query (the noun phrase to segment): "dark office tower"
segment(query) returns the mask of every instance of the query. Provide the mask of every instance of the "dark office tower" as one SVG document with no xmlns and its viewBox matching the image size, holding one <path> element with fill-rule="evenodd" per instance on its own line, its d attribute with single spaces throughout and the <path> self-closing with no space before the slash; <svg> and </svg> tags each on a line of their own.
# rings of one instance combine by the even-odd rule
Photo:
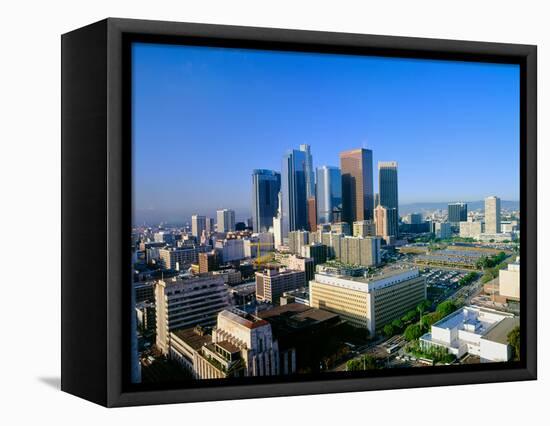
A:
<svg viewBox="0 0 550 426">
<path fill-rule="evenodd" d="M 315 197 L 315 179 L 313 165 L 312 157 L 310 147 L 308 144 L 301 144 L 299 150 L 305 153 L 305 168 L 306 190 L 306 198 Z"/>
<path fill-rule="evenodd" d="M 367 149 L 362 148 L 341 152 L 340 159 L 342 179 L 342 202 L 343 206 L 342 215 L 342 221 L 348 222 L 352 226 L 353 222 L 364 220 L 373 220 L 373 214 L 374 205 L 373 194 L 373 172 L 372 151 Z"/>
<path fill-rule="evenodd" d="M 305 170 L 306 168 L 306 153 L 299 150 L 292 150 L 283 156 L 281 176 L 282 208 L 283 215 L 282 219 L 283 239 L 287 238 L 289 231 L 304 230 L 307 228 L 307 205 L 306 182 Z"/>
<path fill-rule="evenodd" d="M 393 235 L 397 237 L 398 223 L 398 167 L 397 162 L 392 161 L 390 162 L 378 162 L 379 180 L 379 205 L 389 209 L 396 209 L 395 214 L 390 215 L 390 219 L 396 223 L 389 224 L 390 229 L 394 230 L 397 232 Z"/>
<path fill-rule="evenodd" d="M 448 204 L 448 221 L 452 226 L 456 228 L 460 226 L 460 222 L 467 221 L 467 204 L 462 202 L 452 203 Z"/>
<path fill-rule="evenodd" d="M 273 225 L 273 217 L 277 215 L 278 201 L 278 194 L 280 190 L 281 181 L 281 177 L 279 173 L 272 170 L 257 169 L 252 172 L 252 219 L 254 232 L 267 232 Z"/>
<path fill-rule="evenodd" d="M 341 221 L 341 217 L 340 213 L 342 208 L 342 183 L 340 169 L 336 167 L 326 166 L 317 167 L 316 202 L 317 200 L 317 219 L 319 224 L 324 224 L 337 222 Z M 336 214 L 338 217 L 334 218 Z"/>
<path fill-rule="evenodd" d="M 378 207 L 380 204 L 380 200 L 379 193 L 375 193 L 374 196 L 374 208 Z"/>
<path fill-rule="evenodd" d="M 316 198 L 314 197 L 309 197 L 307 200 L 307 208 L 308 230 L 314 233 L 317 229 L 317 217 Z"/>
</svg>

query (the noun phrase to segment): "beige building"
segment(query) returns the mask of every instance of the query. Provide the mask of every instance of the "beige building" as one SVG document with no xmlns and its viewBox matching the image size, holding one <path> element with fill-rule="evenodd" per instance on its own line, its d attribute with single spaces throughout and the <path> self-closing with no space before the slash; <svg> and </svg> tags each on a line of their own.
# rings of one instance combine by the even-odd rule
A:
<svg viewBox="0 0 550 426">
<path fill-rule="evenodd" d="M 479 239 L 480 235 L 484 232 L 484 227 L 482 221 L 473 221 L 470 220 L 466 221 L 460 221 L 460 237 L 465 238 L 470 238 Z"/>
<path fill-rule="evenodd" d="M 218 276 L 200 276 L 185 278 L 176 277 L 157 281 L 155 288 L 156 318 L 156 345 L 163 353 L 167 353 L 169 342 L 169 333 L 173 330 L 192 327 L 197 325 L 206 326 L 211 326 L 215 324 L 217 314 L 230 305 L 229 295 L 222 278 Z"/>
<path fill-rule="evenodd" d="M 291 350 L 288 354 L 279 354 L 278 343 L 273 335 L 270 322 L 236 309 L 231 309 L 220 312 L 217 317 L 217 321 L 211 336 L 203 333 L 202 329 L 198 328 L 175 331 L 170 334 L 170 357 L 191 371 L 196 379 L 216 379 L 230 377 L 271 376 L 281 374 L 290 374 L 296 371 L 295 351 Z M 291 360 L 280 367 L 281 363 L 280 355 L 285 360 Z"/>
<path fill-rule="evenodd" d="M 287 269 L 276 270 L 268 269 L 261 272 L 256 272 L 255 276 L 256 282 L 256 296 L 257 300 L 270 302 L 271 303 L 279 303 L 280 298 L 284 292 L 297 289 L 306 286 L 306 274 L 304 271 Z"/>
<path fill-rule="evenodd" d="M 321 243 L 327 246 L 327 258 L 335 259 L 347 264 L 354 265 L 360 265 L 369 267 L 378 265 L 381 261 L 381 256 L 380 252 L 381 240 L 377 237 L 357 237 L 345 236 L 341 234 L 331 233 L 322 233 L 321 238 Z"/>
<path fill-rule="evenodd" d="M 392 271 L 381 275 L 368 278 L 358 277 L 350 277 L 316 274 L 314 280 L 310 281 L 310 306 L 339 314 L 341 318 L 346 320 L 354 326 L 368 329 L 372 336 L 387 324 L 400 317 L 426 299 L 426 285 L 425 280 L 419 273 L 418 269 Z"/>
<path fill-rule="evenodd" d="M 490 196 L 485 199 L 485 232 L 489 234 L 497 234 L 501 232 L 501 207 L 500 198 L 494 196 Z"/>
<path fill-rule="evenodd" d="M 364 220 L 362 221 L 357 221 L 353 223 L 353 237 L 361 237 L 376 236 L 376 226 L 373 220 Z"/>
<path fill-rule="evenodd" d="M 374 210 L 376 233 L 377 236 L 383 238 L 387 244 L 392 244 L 399 233 L 397 228 L 398 224 L 397 209 L 395 208 L 388 208 L 378 205 Z"/>
<path fill-rule="evenodd" d="M 196 264 L 198 261 L 198 256 L 199 252 L 197 248 L 193 246 L 188 247 L 174 248 L 164 248 L 159 250 L 159 264 L 165 269 L 182 270 L 188 267 L 192 264 Z"/>
<path fill-rule="evenodd" d="M 509 263 L 507 270 L 499 270 L 499 295 L 509 300 L 520 300 L 520 266 L 519 262 L 515 263 Z"/>
</svg>

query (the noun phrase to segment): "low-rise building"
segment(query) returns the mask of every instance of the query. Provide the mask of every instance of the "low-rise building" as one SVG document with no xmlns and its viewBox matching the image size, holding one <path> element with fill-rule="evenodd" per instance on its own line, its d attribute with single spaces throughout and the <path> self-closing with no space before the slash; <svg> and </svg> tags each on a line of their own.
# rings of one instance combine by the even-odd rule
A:
<svg viewBox="0 0 550 426">
<path fill-rule="evenodd" d="M 519 319 L 510 314 L 475 306 L 466 306 L 445 317 L 431 326 L 431 331 L 420 338 L 420 343 L 423 348 L 434 347 L 444 348 L 449 353 L 459 359 L 467 354 L 479 356 L 481 362 L 504 362 L 510 360 L 511 354 L 511 348 L 507 341 L 507 336 L 510 331 L 519 324 Z"/>
</svg>

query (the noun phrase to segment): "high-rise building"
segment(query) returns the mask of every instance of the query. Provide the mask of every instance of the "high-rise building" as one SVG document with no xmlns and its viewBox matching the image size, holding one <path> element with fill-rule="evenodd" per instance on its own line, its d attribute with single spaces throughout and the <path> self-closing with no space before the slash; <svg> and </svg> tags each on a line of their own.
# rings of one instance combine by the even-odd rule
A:
<svg viewBox="0 0 550 426">
<path fill-rule="evenodd" d="M 397 209 L 384 207 L 380 205 L 375 208 L 376 235 L 381 237 L 385 239 L 388 244 L 391 240 L 396 238 L 398 233 L 397 226 Z"/>
<path fill-rule="evenodd" d="M 207 217 L 196 214 L 192 215 L 192 235 L 196 237 L 198 240 L 202 235 L 203 231 L 206 231 L 206 218 Z"/>
<path fill-rule="evenodd" d="M 273 229 L 275 248 L 277 249 L 283 245 L 283 229 L 282 206 L 282 194 L 283 193 L 279 192 L 278 197 L 278 207 L 276 216 L 273 219 Z"/>
<path fill-rule="evenodd" d="M 330 166 L 322 166 L 317 168 L 317 184 L 316 188 L 317 214 L 318 223 L 323 224 L 341 221 L 342 199 L 342 180 L 339 168 Z M 335 221 L 335 215 L 340 216 Z"/>
<path fill-rule="evenodd" d="M 463 221 L 467 221 L 467 204 L 462 202 L 455 203 L 448 203 L 448 221 L 453 227 L 457 228 L 459 227 L 459 223 Z"/>
<path fill-rule="evenodd" d="M 501 232 L 501 205 L 500 198 L 494 196 L 490 196 L 485 199 L 485 232 L 489 234 L 496 234 Z"/>
<path fill-rule="evenodd" d="M 219 268 L 220 258 L 219 253 L 214 250 L 210 252 L 199 253 L 198 258 L 199 256 L 199 273 L 205 273 L 217 270 Z"/>
<path fill-rule="evenodd" d="M 301 255 L 304 257 L 313 259 L 314 266 L 320 264 L 325 263 L 327 258 L 326 254 L 327 252 L 327 248 L 324 244 L 318 243 L 311 243 L 304 246 L 303 245 Z"/>
<path fill-rule="evenodd" d="M 368 329 L 371 336 L 378 332 L 386 325 L 415 307 L 426 298 L 426 287 L 425 278 L 420 275 L 418 269 L 394 271 L 368 278 L 360 277 L 346 277 L 321 274 L 315 274 L 315 279 L 310 282 L 310 306 L 335 313 L 356 327 Z"/>
<path fill-rule="evenodd" d="M 451 238 L 452 234 L 451 224 L 448 222 L 432 222 L 431 225 L 431 231 L 434 235 L 437 238 L 442 239 L 446 239 Z"/>
<path fill-rule="evenodd" d="M 206 218 L 206 232 L 208 235 L 215 232 L 215 222 L 213 218 L 207 217 Z"/>
<path fill-rule="evenodd" d="M 256 296 L 257 300 L 270 302 L 271 303 L 279 303 L 280 298 L 285 291 L 295 290 L 304 286 L 306 282 L 306 276 L 304 271 L 287 269 L 279 270 L 268 269 L 261 272 L 256 272 Z"/>
<path fill-rule="evenodd" d="M 390 225 L 391 229 L 395 229 L 395 236 L 398 237 L 398 220 L 399 216 L 398 209 L 398 167 L 397 162 L 393 161 L 389 162 L 378 162 L 379 180 L 379 205 L 380 205 L 389 209 L 395 209 L 397 214 L 394 216 L 392 215 L 391 220 L 395 222 Z"/>
<path fill-rule="evenodd" d="M 252 175 L 252 202 L 253 228 L 254 232 L 267 232 L 273 224 L 273 218 L 276 216 L 278 207 L 278 195 L 280 191 L 281 177 L 279 173 L 272 170 L 258 169 L 254 169 Z"/>
<path fill-rule="evenodd" d="M 380 238 L 376 237 L 356 237 L 346 236 L 331 232 L 321 234 L 321 243 L 327 247 L 326 252 L 327 258 L 336 259 L 343 263 L 352 265 L 359 265 L 367 267 L 376 266 L 381 263 Z"/>
<path fill-rule="evenodd" d="M 407 223 L 408 223 L 412 225 L 418 225 L 423 223 L 423 217 L 421 213 L 411 213 L 407 215 L 406 218 Z"/>
<path fill-rule="evenodd" d="M 281 177 L 282 209 L 283 238 L 285 239 L 290 231 L 307 229 L 307 200 L 306 177 L 306 152 L 298 150 L 292 150 L 283 156 Z"/>
<path fill-rule="evenodd" d="M 199 250 L 195 245 L 191 245 L 186 247 L 174 248 L 165 248 L 159 249 L 159 264 L 163 269 L 182 270 L 197 262 L 198 258 Z"/>
<path fill-rule="evenodd" d="M 196 325 L 207 326 L 215 326 L 217 314 L 229 306 L 230 301 L 228 292 L 221 277 L 211 276 L 203 276 L 187 278 L 175 277 L 170 279 L 160 280 L 156 283 L 155 290 L 157 336 L 156 345 L 164 353 L 168 352 L 169 342 L 169 332 L 176 329 L 191 327 Z"/>
<path fill-rule="evenodd" d="M 367 149 L 362 148 L 343 152 L 340 153 L 340 160 L 342 179 L 342 221 L 348 222 L 351 225 L 354 221 L 367 220 L 373 219 L 374 200 L 373 199 L 373 170 L 372 151 Z"/>
<path fill-rule="evenodd" d="M 291 253 L 295 254 L 300 255 L 302 250 L 302 247 L 310 243 L 310 232 L 306 231 L 291 231 L 288 235 L 288 246 Z"/>
<path fill-rule="evenodd" d="M 308 230 L 315 232 L 317 228 L 317 219 L 316 198 L 314 197 L 309 197 L 307 200 L 307 208 L 308 226 Z"/>
<path fill-rule="evenodd" d="M 235 231 L 235 211 L 228 209 L 217 210 L 217 232 L 230 232 Z"/>
<path fill-rule="evenodd" d="M 331 226 L 331 231 L 336 233 L 341 234 L 348 236 L 351 235 L 351 228 L 349 223 L 345 222 L 338 222 L 336 223 L 332 223 Z"/>
<path fill-rule="evenodd" d="M 359 237 L 376 236 L 376 226 L 374 221 L 370 220 L 365 220 L 361 221 L 357 221 L 353 223 L 353 237 Z"/>
<path fill-rule="evenodd" d="M 301 144 L 299 147 L 300 151 L 305 152 L 305 172 L 304 170 L 305 175 L 306 187 L 306 198 L 315 197 L 315 177 L 314 173 L 312 157 L 310 147 L 308 144 Z"/>
</svg>

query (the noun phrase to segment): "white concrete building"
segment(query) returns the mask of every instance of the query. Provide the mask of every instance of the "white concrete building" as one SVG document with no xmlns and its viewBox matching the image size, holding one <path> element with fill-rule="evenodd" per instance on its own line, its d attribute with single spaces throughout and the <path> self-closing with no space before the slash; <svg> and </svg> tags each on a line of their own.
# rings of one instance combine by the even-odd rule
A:
<svg viewBox="0 0 550 426">
<path fill-rule="evenodd" d="M 509 360 L 511 356 L 511 349 L 507 342 L 507 334 L 519 323 L 519 319 L 510 314 L 475 306 L 467 306 L 456 311 L 432 325 L 431 332 L 424 334 L 420 339 L 421 346 L 426 347 L 435 346 L 447 349 L 448 353 L 455 355 L 458 359 L 467 354 L 479 356 L 481 362 L 504 362 Z"/>
</svg>

